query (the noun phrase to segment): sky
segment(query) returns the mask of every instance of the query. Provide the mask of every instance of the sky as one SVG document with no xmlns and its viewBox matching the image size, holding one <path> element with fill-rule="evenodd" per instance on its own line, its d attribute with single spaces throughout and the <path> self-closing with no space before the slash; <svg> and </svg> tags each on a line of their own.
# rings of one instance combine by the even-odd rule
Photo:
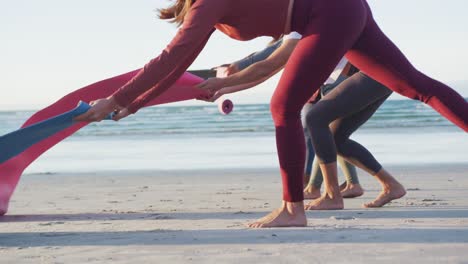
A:
<svg viewBox="0 0 468 264">
<path fill-rule="evenodd" d="M 48 0 L 18 0 L 12 1 L 0 0 L 0 74 L 2 82 L 0 86 L 0 110 L 27 109 L 36 109 L 47 106 L 68 93 L 88 84 L 141 67 L 148 61 L 157 56 L 173 37 L 177 29 L 173 24 L 157 19 L 155 9 L 168 5 L 170 1 L 154 0 L 82 0 L 78 1 Z M 463 95 L 468 96 L 468 53 L 466 49 L 468 45 L 468 1 L 464 0 L 369 0 L 375 19 L 383 31 L 394 41 L 417 68 L 428 75 L 451 85 Z M 217 31 L 190 69 L 204 69 L 234 61 L 264 47 L 271 39 L 263 37 L 247 42 L 235 41 Z M 267 82 L 251 90 L 230 97 L 237 103 L 268 103 L 279 76 L 276 76 Z"/>
</svg>

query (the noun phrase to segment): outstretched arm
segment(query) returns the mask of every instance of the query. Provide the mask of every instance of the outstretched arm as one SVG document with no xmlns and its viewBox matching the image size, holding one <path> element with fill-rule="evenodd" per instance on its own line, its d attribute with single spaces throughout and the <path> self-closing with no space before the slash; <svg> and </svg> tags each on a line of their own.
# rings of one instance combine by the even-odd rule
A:
<svg viewBox="0 0 468 264">
<path fill-rule="evenodd" d="M 278 40 L 269 45 L 264 49 L 260 51 L 255 52 L 242 59 L 232 63 L 231 65 L 235 66 L 238 72 L 245 69 L 251 65 L 266 59 L 274 52 L 283 44 L 283 40 L 282 38 Z"/>
<path fill-rule="evenodd" d="M 250 88 L 266 80 L 275 74 L 283 68 L 292 52 L 297 44 L 298 39 L 289 39 L 283 41 L 281 46 L 280 46 L 269 56 L 264 60 L 254 63 L 243 70 L 227 77 L 223 78 L 211 78 L 204 82 L 198 85 L 199 88 L 206 89 L 214 93 L 225 87 L 227 87 L 223 92 L 231 93 Z"/>
<path fill-rule="evenodd" d="M 228 7 L 226 1 L 197 0 L 190 9 L 184 20 L 182 27 L 171 42 L 158 57 L 150 61 L 135 77 L 122 87 L 109 98 L 96 101 L 88 112 L 76 118 L 79 121 L 99 121 L 112 111 L 126 108 L 130 113 L 134 113 L 148 102 L 161 94 L 169 88 L 186 70 L 195 59 L 203 48 L 214 29 L 214 25 L 224 16 Z"/>
<path fill-rule="evenodd" d="M 242 59 L 237 61 L 230 64 L 224 64 L 220 66 L 213 68 L 219 73 L 220 70 L 223 71 L 223 76 L 228 76 L 238 72 L 257 62 L 264 60 L 270 56 L 274 51 L 280 47 L 283 42 L 283 37 L 282 39 L 277 40 L 269 45 L 264 49 L 260 51 L 255 52 Z"/>
</svg>

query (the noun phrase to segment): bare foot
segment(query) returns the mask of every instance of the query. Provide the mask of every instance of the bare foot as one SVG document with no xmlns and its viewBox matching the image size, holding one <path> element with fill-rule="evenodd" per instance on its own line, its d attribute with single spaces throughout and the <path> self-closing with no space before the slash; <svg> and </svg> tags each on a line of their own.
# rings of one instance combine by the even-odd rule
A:
<svg viewBox="0 0 468 264">
<path fill-rule="evenodd" d="M 362 196 L 364 194 L 364 190 L 362 188 L 360 184 L 356 184 L 348 183 L 345 188 L 341 190 L 341 194 L 343 198 L 353 198 Z"/>
<path fill-rule="evenodd" d="M 363 207 L 368 208 L 372 208 L 381 207 L 390 202 L 393 200 L 398 199 L 402 197 L 406 194 L 406 190 L 405 189 L 401 184 L 396 184 L 398 185 L 393 185 L 389 188 L 384 188 L 374 201 L 364 204 Z"/>
<path fill-rule="evenodd" d="M 312 201 L 308 204 L 305 207 L 306 210 L 340 210 L 344 208 L 343 200 L 341 196 L 336 196 L 332 198 L 326 194 L 323 195 L 323 196 L 319 198 Z"/>
<path fill-rule="evenodd" d="M 321 189 L 316 187 L 312 184 L 309 185 L 308 184 L 304 190 L 304 199 L 316 199 L 320 197 L 321 195 L 320 190 Z"/>
<path fill-rule="evenodd" d="M 259 228 L 282 227 L 302 227 L 307 226 L 307 219 L 305 215 L 304 207 L 303 202 L 295 202 L 297 203 L 287 202 L 283 201 L 283 204 L 281 208 L 275 210 L 266 216 L 252 223 L 248 224 L 248 227 L 253 228 Z"/>
<path fill-rule="evenodd" d="M 284 208 L 282 207 L 275 209 L 270 213 L 261 218 L 258 219 L 254 222 L 265 222 L 270 220 L 273 215 L 278 215 L 280 214 L 282 209 Z"/>
</svg>

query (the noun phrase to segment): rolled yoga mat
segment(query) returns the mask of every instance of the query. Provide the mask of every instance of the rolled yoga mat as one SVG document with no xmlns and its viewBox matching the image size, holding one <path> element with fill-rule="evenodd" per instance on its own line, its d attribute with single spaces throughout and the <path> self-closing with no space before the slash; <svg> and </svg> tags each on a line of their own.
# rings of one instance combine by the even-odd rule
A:
<svg viewBox="0 0 468 264">
<path fill-rule="evenodd" d="M 234 107 L 233 103 L 232 101 L 228 99 L 224 99 L 224 100 L 219 102 L 218 105 L 218 109 L 222 114 L 226 115 L 232 112 Z"/>
<path fill-rule="evenodd" d="M 26 132 L 17 132 L 29 135 L 24 137 L 8 136 L 11 140 L 11 142 L 0 144 L 0 152 L 4 152 L 8 147 L 23 146 L 31 144 L 24 149 L 18 148 L 20 153 L 16 154 L 19 151 L 12 150 L 2 158 L 3 162 L 0 162 L 0 216 L 7 212 L 10 199 L 24 170 L 34 161 L 49 149 L 88 124 L 84 122 L 73 122 L 71 117 L 78 111 L 82 111 L 84 108 L 74 109 L 79 101 L 88 102 L 102 98 L 106 98 L 112 94 L 119 88 L 132 79 L 141 70 L 136 70 L 95 83 L 70 93 L 53 104 L 39 111 L 29 118 L 21 127 Z M 190 73 L 186 73 L 169 89 L 158 97 L 149 102 L 146 106 L 148 106 L 193 99 L 206 95 L 205 91 L 196 88 L 195 85 L 203 81 L 203 79 Z M 54 123 L 54 128 L 46 128 L 44 133 L 38 133 L 38 135 L 30 135 L 27 132 L 29 127 L 36 124 L 41 127 L 40 123 L 55 117 L 60 118 L 60 122 Z M 11 158 L 7 159 L 10 154 Z M 36 129 L 36 127 L 30 129 Z"/>
</svg>

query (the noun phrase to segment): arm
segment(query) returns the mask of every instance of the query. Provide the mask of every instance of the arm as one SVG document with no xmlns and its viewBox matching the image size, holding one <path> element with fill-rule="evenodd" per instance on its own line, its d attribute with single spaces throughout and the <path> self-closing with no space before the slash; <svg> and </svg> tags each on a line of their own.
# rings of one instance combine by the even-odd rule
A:
<svg viewBox="0 0 468 264">
<path fill-rule="evenodd" d="M 219 20 L 225 12 L 226 5 L 226 1 L 199 0 L 194 3 L 181 28 L 171 42 L 161 54 L 156 58 L 150 61 L 135 77 L 116 92 L 112 97 L 119 106 L 128 108 L 130 112 L 134 113 L 146 103 L 166 91 L 183 73 L 190 65 L 198 55 L 203 48 L 210 35 L 214 30 L 214 26 Z"/>
<path fill-rule="evenodd" d="M 223 94 L 227 94 L 234 93 L 251 88 L 256 86 L 262 83 L 270 78 L 280 71 L 283 68 L 281 67 L 276 70 L 271 72 L 271 73 L 264 77 L 258 80 L 252 82 L 239 84 L 237 85 L 226 87 L 223 88 L 218 91 L 222 93 Z"/>
<path fill-rule="evenodd" d="M 229 87 L 229 89 L 222 91 L 231 93 L 253 87 L 252 83 L 261 83 L 275 74 L 283 68 L 299 40 L 297 39 L 288 39 L 265 60 L 255 63 L 243 70 L 239 72 L 224 78 L 210 78 L 196 87 L 208 90 L 214 93 L 224 87 Z"/>
<path fill-rule="evenodd" d="M 234 86 L 242 84 L 254 82 L 271 77 L 277 72 L 283 68 L 290 56 L 293 51 L 299 40 L 295 39 L 290 39 L 284 41 L 282 45 L 277 49 L 266 59 L 253 64 L 241 71 L 225 78 L 223 78 L 223 86 L 226 87 Z"/>
<path fill-rule="evenodd" d="M 226 94 L 234 93 L 254 87 L 265 81 L 278 72 L 280 70 L 276 70 L 278 71 L 273 72 L 268 76 L 259 80 L 250 83 L 246 83 L 228 87 L 225 87 L 221 89 L 214 93 L 215 94 L 208 98 L 199 98 L 197 99 L 212 102 L 216 101 L 217 99 Z"/>
<path fill-rule="evenodd" d="M 236 73 L 246 68 L 252 64 L 260 61 L 265 59 L 270 56 L 273 52 L 281 46 L 283 40 L 282 38 L 278 40 L 267 46 L 265 49 L 255 52 L 242 59 L 237 61 L 230 64 L 224 64 L 220 66 L 213 68 L 217 73 L 218 76 L 220 69 L 222 72 L 221 76 L 228 76 Z"/>
<path fill-rule="evenodd" d="M 279 39 L 272 44 L 268 46 L 264 49 L 260 51 L 253 53 L 246 57 L 233 63 L 237 68 L 238 71 L 244 70 L 244 69 L 253 64 L 266 59 L 276 50 L 282 45 L 283 41 L 282 39 Z"/>
</svg>

